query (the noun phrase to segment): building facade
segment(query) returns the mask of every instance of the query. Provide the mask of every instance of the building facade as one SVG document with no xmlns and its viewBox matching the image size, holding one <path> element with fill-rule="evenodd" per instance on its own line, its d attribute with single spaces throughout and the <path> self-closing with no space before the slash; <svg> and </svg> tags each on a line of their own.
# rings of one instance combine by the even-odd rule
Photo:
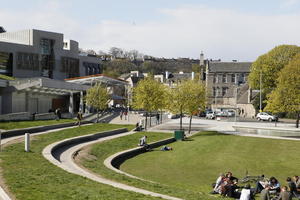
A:
<svg viewBox="0 0 300 200">
<path fill-rule="evenodd" d="M 64 35 L 59 33 L 30 29 L 14 32 L 0 32 L 0 74 L 14 77 L 16 80 L 12 81 L 2 80 L 3 84 L 0 85 L 0 114 L 21 113 L 27 113 L 30 115 L 34 113 L 47 113 L 58 108 L 63 112 L 71 114 L 80 110 L 84 111 L 83 100 L 83 96 L 85 92 L 90 86 L 84 86 L 79 84 L 66 82 L 65 79 L 89 75 L 93 75 L 102 73 L 102 67 L 101 58 L 85 54 L 79 54 L 78 41 L 64 39 Z"/>
<path fill-rule="evenodd" d="M 44 77 L 59 80 L 87 75 L 98 74 L 102 72 L 101 63 L 101 59 L 94 56 L 84 55 L 79 55 L 78 46 L 78 41 L 64 39 L 63 34 L 59 33 L 31 29 L 21 31 L 0 33 L 0 74 L 2 74 L 19 78 Z"/>
<path fill-rule="evenodd" d="M 208 104 L 210 108 L 217 109 L 238 109 L 239 114 L 245 117 L 253 117 L 255 114 L 255 110 L 252 104 L 254 94 L 249 86 L 248 81 L 248 77 L 250 72 L 251 62 L 239 62 L 235 61 L 229 62 L 222 62 L 219 60 L 214 61 L 210 60 L 206 60 L 205 62 L 200 63 L 201 73 L 202 73 L 201 78 L 205 82 L 207 90 Z M 199 57 L 203 59 L 203 55 Z"/>
</svg>

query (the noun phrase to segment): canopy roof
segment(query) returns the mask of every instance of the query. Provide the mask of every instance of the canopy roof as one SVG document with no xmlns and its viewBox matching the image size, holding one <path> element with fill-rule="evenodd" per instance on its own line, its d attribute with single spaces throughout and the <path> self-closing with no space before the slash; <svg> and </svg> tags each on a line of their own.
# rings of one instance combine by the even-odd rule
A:
<svg viewBox="0 0 300 200">
<path fill-rule="evenodd" d="M 96 75 L 91 75 L 87 76 L 77 77 L 73 78 L 65 79 L 66 82 L 72 83 L 76 83 L 84 85 L 92 85 L 98 82 L 103 83 L 109 85 L 126 85 L 128 84 L 127 81 L 122 80 L 120 79 L 114 78 L 101 74 L 94 74 Z"/>
<path fill-rule="evenodd" d="M 40 77 L 38 78 L 32 78 L 20 79 L 12 81 L 9 82 L 9 85 L 14 87 L 14 88 L 18 90 L 22 90 L 40 93 L 52 94 L 57 95 L 67 95 L 71 93 L 74 93 L 82 91 L 86 91 L 90 86 L 82 85 L 74 83 L 70 83 L 63 81 L 50 79 L 48 78 Z"/>
</svg>

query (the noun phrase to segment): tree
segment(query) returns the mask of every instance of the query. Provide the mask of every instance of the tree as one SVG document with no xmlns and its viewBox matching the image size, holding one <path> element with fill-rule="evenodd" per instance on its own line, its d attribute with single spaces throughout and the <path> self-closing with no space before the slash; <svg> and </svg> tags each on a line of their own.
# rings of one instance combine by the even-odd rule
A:
<svg viewBox="0 0 300 200">
<path fill-rule="evenodd" d="M 145 130 L 147 127 L 147 117 L 149 112 L 157 111 L 159 109 L 163 106 L 163 99 L 165 94 L 164 87 L 162 87 L 160 83 L 151 78 L 146 78 L 146 79 L 139 81 L 136 88 L 133 89 L 133 99 L 132 106 L 137 109 L 142 109 L 146 111 L 146 119 Z"/>
<path fill-rule="evenodd" d="M 186 105 L 184 108 L 185 113 L 186 113 L 190 116 L 189 127 L 189 131 L 188 131 L 190 134 L 191 128 L 192 116 L 200 110 L 203 111 L 205 110 L 206 102 L 206 89 L 204 84 L 202 83 L 197 82 L 197 81 L 190 80 L 183 83 L 183 86 L 186 90 Z"/>
<path fill-rule="evenodd" d="M 291 60 L 289 64 L 284 67 L 280 72 L 277 79 L 277 85 L 276 89 L 271 92 L 268 96 L 267 105 L 265 109 L 266 110 L 277 113 L 280 112 L 285 112 L 296 113 L 297 118 L 296 123 L 296 127 L 299 128 L 300 108 L 300 53 L 295 56 L 293 60 Z"/>
<path fill-rule="evenodd" d="M 124 52 L 121 48 L 115 47 L 111 47 L 109 51 L 109 54 L 115 58 L 122 58 L 124 56 Z"/>
<path fill-rule="evenodd" d="M 107 75 L 114 76 L 112 77 L 117 77 L 124 73 L 129 73 L 130 71 L 137 70 L 137 66 L 133 63 L 128 60 L 122 59 L 114 59 L 114 60 L 106 62 L 103 63 L 103 73 Z"/>
<path fill-rule="evenodd" d="M 189 80 L 183 82 L 173 89 L 171 89 L 169 99 L 169 105 L 168 107 L 171 112 L 176 113 L 180 113 L 180 128 L 182 131 L 182 119 L 183 113 L 187 113 L 190 117 L 189 128 L 189 134 L 191 130 L 191 126 L 192 118 L 193 114 L 199 110 L 199 108 L 204 110 L 205 109 L 206 101 L 206 90 L 204 84 L 198 82 L 193 80 Z"/>
<path fill-rule="evenodd" d="M 99 84 L 96 84 L 96 85 L 92 87 L 87 90 L 86 101 L 87 105 L 89 105 L 97 109 L 97 123 L 99 120 L 99 112 L 103 112 L 107 107 L 110 100 L 110 96 L 108 93 L 107 88 Z"/>
<path fill-rule="evenodd" d="M 276 81 L 278 77 L 280 70 L 287 64 L 291 61 L 296 54 L 300 52 L 300 47 L 293 45 L 281 45 L 276 47 L 267 53 L 258 57 L 258 59 L 253 63 L 251 67 L 251 71 L 249 75 L 249 83 L 252 89 L 260 89 L 260 75 L 262 75 L 262 91 L 266 97 L 272 90 L 276 88 Z"/>
<path fill-rule="evenodd" d="M 92 55 L 97 55 L 97 54 L 93 49 L 89 49 L 85 51 L 87 52 L 85 53 Z"/>
</svg>

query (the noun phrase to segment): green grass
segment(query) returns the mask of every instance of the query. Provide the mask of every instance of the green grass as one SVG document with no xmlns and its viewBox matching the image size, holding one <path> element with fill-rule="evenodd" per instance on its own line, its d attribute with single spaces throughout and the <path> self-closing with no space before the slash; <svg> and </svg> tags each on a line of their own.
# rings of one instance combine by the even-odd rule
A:
<svg viewBox="0 0 300 200">
<path fill-rule="evenodd" d="M 148 132 L 146 133 L 140 132 L 135 134 L 107 141 L 97 144 L 93 145 L 90 151 L 91 156 L 97 159 L 91 159 L 89 158 L 81 160 L 82 165 L 87 168 L 96 173 L 100 174 L 105 177 L 120 182 L 141 188 L 160 193 L 180 197 L 186 199 L 199 199 L 200 194 L 196 191 L 192 191 L 187 189 L 182 189 L 175 186 L 168 186 L 163 184 L 159 184 L 151 183 L 135 179 L 130 178 L 124 175 L 116 173 L 103 165 L 103 161 L 108 157 L 113 154 L 117 152 L 131 148 L 137 147 L 138 142 L 141 137 L 146 134 L 148 137 L 147 142 L 149 143 L 171 137 L 173 135 L 169 133 L 152 133 Z M 151 162 L 151 159 L 148 164 L 148 172 L 151 173 L 152 169 L 150 167 L 156 165 L 155 161 Z M 155 151 L 160 153 L 160 151 Z M 205 199 L 204 197 L 200 199 Z"/>
<path fill-rule="evenodd" d="M 0 74 L 0 79 L 7 80 L 15 80 L 15 78 L 13 77 Z"/>
<path fill-rule="evenodd" d="M 38 126 L 51 125 L 65 123 L 71 122 L 75 122 L 75 120 L 73 119 L 62 119 L 58 120 L 42 120 L 30 121 L 26 121 L 8 122 L 0 122 L 0 129 L 10 130 L 15 129 L 19 129 L 33 127 Z"/>
<path fill-rule="evenodd" d="M 219 134 L 215 132 L 202 132 L 192 137 L 190 141 L 177 142 L 169 145 L 175 149 L 167 152 L 157 151 L 152 151 L 133 158 L 125 162 L 121 167 L 122 170 L 139 177 L 164 184 L 156 187 L 152 184 L 132 179 L 114 173 L 105 168 L 102 164 L 103 158 L 115 152 L 130 148 L 135 145 L 138 138 L 137 136 L 128 136 L 128 138 L 121 138 L 104 143 L 95 144 L 90 154 L 97 156 L 97 161 L 84 161 L 84 165 L 96 172 L 119 181 L 149 189 L 153 191 L 160 192 L 188 199 L 223 199 L 216 196 L 212 196 L 208 194 L 211 190 L 211 185 L 216 179 L 219 173 L 230 171 L 239 178 L 244 177 L 247 169 L 250 175 L 258 175 L 265 174 L 267 177 L 274 176 L 279 179 L 282 185 L 286 184 L 284 180 L 288 177 L 299 173 L 300 163 L 298 159 L 299 145 L 299 141 L 293 141 L 269 139 L 246 137 Z M 113 148 L 109 149 L 111 144 L 114 144 Z M 105 156 L 100 155 L 105 153 Z M 153 137 L 152 134 L 149 138 Z"/>
<path fill-rule="evenodd" d="M 215 180 L 219 173 L 230 171 L 234 173 L 234 176 L 241 178 L 245 176 L 246 169 L 252 175 L 260 175 L 264 174 L 268 177 L 273 176 L 277 177 L 284 186 L 286 177 L 295 175 L 299 173 L 300 164 L 297 158 L 299 142 L 293 141 L 256 138 L 217 134 L 213 132 L 205 132 L 192 137 L 192 141 L 176 143 L 171 145 L 175 150 L 171 152 L 161 152 L 155 151 L 145 154 L 139 156 L 129 160 L 123 165 L 121 169 L 134 175 L 150 180 L 162 182 L 168 185 L 175 185 L 178 187 L 207 193 L 211 190 L 210 186 Z M 155 163 L 155 165 L 150 166 L 151 163 Z"/>
<path fill-rule="evenodd" d="M 80 176 L 68 173 L 47 161 L 42 155 L 42 150 L 48 145 L 57 141 L 76 136 L 124 127 L 132 128 L 134 126 L 102 124 L 96 124 L 88 126 L 83 126 L 72 129 L 68 129 L 34 137 L 31 143 L 31 152 L 29 153 L 24 152 L 24 142 L 11 145 L 3 149 L 3 150 L 0 154 L 2 172 L 5 182 L 9 189 L 16 197 L 16 199 L 25 200 L 57 200 L 62 199 L 66 200 L 70 199 L 79 200 L 128 200 L 139 199 L 144 200 L 159 199 L 156 198 L 118 189 L 89 180 Z"/>
</svg>

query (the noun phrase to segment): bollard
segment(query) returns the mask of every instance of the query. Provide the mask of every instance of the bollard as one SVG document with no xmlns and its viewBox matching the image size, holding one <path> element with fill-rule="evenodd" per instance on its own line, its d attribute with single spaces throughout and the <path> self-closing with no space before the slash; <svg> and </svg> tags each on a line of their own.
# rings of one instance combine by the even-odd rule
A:
<svg viewBox="0 0 300 200">
<path fill-rule="evenodd" d="M 0 153 L 2 150 L 2 132 L 0 130 Z"/>
<path fill-rule="evenodd" d="M 28 152 L 30 151 L 30 133 L 25 133 L 25 151 Z"/>
</svg>

